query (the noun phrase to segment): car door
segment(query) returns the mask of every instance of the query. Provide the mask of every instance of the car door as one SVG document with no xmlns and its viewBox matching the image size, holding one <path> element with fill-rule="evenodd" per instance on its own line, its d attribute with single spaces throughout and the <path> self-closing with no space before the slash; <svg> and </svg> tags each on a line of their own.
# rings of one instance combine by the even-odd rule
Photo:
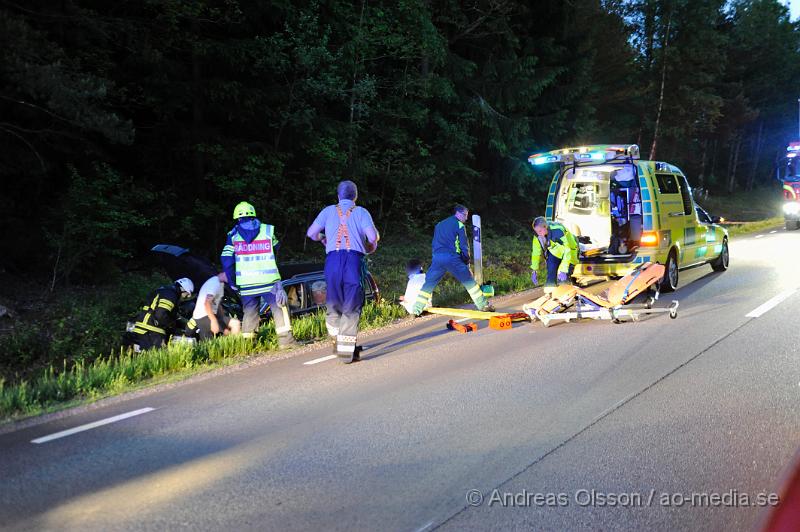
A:
<svg viewBox="0 0 800 532">
<path fill-rule="evenodd" d="M 695 255 L 697 261 L 707 261 L 715 259 L 717 255 L 721 252 L 722 239 L 718 235 L 718 227 L 707 212 L 699 206 L 695 205 L 698 222 L 703 234 L 702 241 L 698 243 L 697 249 Z"/>
<path fill-rule="evenodd" d="M 681 173 L 677 173 L 676 178 L 679 185 L 684 216 L 684 245 L 685 247 L 684 260 L 681 266 L 686 266 L 701 262 L 705 262 L 706 246 L 706 237 L 709 226 L 700 224 L 692 195 L 691 188 L 686 177 Z"/>
<path fill-rule="evenodd" d="M 684 205 L 684 198 L 681 192 L 678 175 L 668 171 L 656 171 L 655 176 L 659 194 L 660 213 L 659 218 L 659 224 L 662 229 L 670 231 L 670 241 L 678 244 L 680 251 L 678 258 L 678 267 L 686 265 L 691 255 L 687 256 L 687 252 L 696 241 L 695 229 L 696 221 L 692 216 L 686 216 Z"/>
</svg>

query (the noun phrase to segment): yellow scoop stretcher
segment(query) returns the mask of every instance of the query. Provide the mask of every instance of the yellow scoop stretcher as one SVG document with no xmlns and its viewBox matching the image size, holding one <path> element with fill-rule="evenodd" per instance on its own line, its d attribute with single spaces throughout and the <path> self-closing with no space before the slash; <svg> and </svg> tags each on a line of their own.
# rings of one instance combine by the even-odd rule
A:
<svg viewBox="0 0 800 532">
<path fill-rule="evenodd" d="M 664 275 L 665 269 L 663 265 L 648 262 L 643 264 L 611 285 L 606 291 L 596 294 L 572 285 L 560 285 L 551 293 L 523 306 L 525 313 L 529 315 L 532 321 L 537 319 L 547 326 L 556 321 L 568 322 L 574 319 L 608 319 L 618 324 L 624 317 L 636 322 L 644 315 L 668 312 L 672 319 L 677 318 L 678 301 L 673 300 L 669 307 L 655 309 L 653 306 L 659 295 L 658 284 Z M 655 290 L 653 295 L 647 299 L 645 303 L 636 305 L 630 303 L 637 296 L 655 286 Z M 575 311 L 568 310 L 575 306 Z"/>
</svg>

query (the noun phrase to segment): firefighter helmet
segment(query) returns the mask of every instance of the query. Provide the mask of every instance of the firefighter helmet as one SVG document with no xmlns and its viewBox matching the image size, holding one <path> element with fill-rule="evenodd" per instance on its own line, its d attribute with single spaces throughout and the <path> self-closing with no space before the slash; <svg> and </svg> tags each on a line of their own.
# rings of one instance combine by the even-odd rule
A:
<svg viewBox="0 0 800 532">
<path fill-rule="evenodd" d="M 233 215 L 233 219 L 236 220 L 243 217 L 255 217 L 256 213 L 255 209 L 253 205 L 247 202 L 239 202 L 234 209 Z"/>
</svg>

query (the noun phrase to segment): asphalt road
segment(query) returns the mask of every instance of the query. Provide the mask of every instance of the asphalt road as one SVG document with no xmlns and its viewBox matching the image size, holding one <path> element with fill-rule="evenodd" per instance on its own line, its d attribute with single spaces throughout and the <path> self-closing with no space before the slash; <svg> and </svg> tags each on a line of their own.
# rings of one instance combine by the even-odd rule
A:
<svg viewBox="0 0 800 532">
<path fill-rule="evenodd" d="M 681 289 L 661 300 L 680 299 L 680 314 L 676 321 L 662 315 L 634 323 L 583 322 L 550 326 L 521 324 L 508 332 L 485 329 L 466 335 L 445 331 L 443 317 L 368 337 L 362 361 L 346 367 L 335 360 L 306 364 L 329 354 L 328 348 L 263 364 L 0 435 L 0 528 L 10 530 L 452 530 L 519 529 L 548 530 L 752 530 L 766 509 L 741 504 L 742 496 L 766 498 L 774 492 L 800 444 L 800 374 L 797 317 L 800 313 L 800 232 L 775 231 L 732 241 L 730 270 L 719 275 L 707 267 L 681 272 Z M 30 440 L 141 409 L 154 410 L 39 444 Z M 740 506 L 713 506 L 702 497 L 735 496 Z M 758 317 L 746 316 L 778 294 L 784 299 Z M 518 308 L 531 294 L 511 300 L 506 308 Z"/>
</svg>

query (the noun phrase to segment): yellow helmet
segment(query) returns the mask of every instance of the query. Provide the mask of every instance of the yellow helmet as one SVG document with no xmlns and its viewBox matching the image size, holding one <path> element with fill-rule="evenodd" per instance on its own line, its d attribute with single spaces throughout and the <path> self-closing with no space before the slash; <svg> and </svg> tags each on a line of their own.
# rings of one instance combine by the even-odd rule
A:
<svg viewBox="0 0 800 532">
<path fill-rule="evenodd" d="M 234 209 L 233 215 L 233 219 L 236 220 L 243 217 L 255 217 L 256 213 L 255 209 L 253 205 L 247 202 L 239 202 Z"/>
</svg>

